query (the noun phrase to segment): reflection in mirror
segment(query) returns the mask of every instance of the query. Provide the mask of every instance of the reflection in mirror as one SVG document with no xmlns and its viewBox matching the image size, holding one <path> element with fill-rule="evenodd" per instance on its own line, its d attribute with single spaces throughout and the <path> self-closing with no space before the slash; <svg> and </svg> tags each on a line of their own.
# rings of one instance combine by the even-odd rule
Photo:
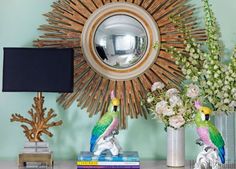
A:
<svg viewBox="0 0 236 169">
<path fill-rule="evenodd" d="M 97 53 L 104 63 L 114 68 L 122 69 L 123 68 L 128 68 L 134 65 L 141 60 L 145 53 L 147 48 L 147 41 L 148 41 L 146 32 L 144 28 L 141 23 L 132 17 L 125 15 L 115 15 L 108 18 L 101 23 L 96 31 L 95 36 L 95 45 Z"/>
</svg>

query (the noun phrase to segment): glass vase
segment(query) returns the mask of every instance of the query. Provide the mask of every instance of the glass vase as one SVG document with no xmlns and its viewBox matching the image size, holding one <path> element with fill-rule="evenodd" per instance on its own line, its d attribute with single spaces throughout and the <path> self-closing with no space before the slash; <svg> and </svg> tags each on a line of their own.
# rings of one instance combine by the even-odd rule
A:
<svg viewBox="0 0 236 169">
<path fill-rule="evenodd" d="M 234 113 L 230 113 L 229 115 L 222 113 L 222 114 L 215 116 L 214 120 L 215 124 L 219 131 L 222 135 L 224 139 L 225 143 L 225 161 L 226 165 L 229 164 L 234 164 L 236 159 L 235 160 L 236 155 L 235 148 L 235 115 Z"/>
<path fill-rule="evenodd" d="M 168 127 L 167 130 L 167 166 L 172 167 L 183 167 L 185 164 L 185 129 L 183 128 L 176 129 L 176 130 L 170 127 Z"/>
</svg>

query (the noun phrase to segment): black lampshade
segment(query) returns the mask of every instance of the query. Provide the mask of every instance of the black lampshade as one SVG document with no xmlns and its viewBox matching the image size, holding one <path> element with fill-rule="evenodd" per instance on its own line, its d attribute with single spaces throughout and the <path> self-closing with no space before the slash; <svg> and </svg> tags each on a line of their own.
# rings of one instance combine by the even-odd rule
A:
<svg viewBox="0 0 236 169">
<path fill-rule="evenodd" d="M 41 48 L 4 48 L 3 76 L 3 91 L 12 92 L 73 92 L 73 49 Z"/>
</svg>

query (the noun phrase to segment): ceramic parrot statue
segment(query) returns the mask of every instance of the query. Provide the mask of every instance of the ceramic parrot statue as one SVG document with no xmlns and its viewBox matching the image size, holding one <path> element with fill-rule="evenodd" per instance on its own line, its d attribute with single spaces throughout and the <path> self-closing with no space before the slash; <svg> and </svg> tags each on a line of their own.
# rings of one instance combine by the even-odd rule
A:
<svg viewBox="0 0 236 169">
<path fill-rule="evenodd" d="M 113 90 L 111 93 L 111 99 L 110 103 L 108 107 L 108 110 L 96 124 L 93 129 L 92 131 L 92 135 L 90 141 L 90 152 L 94 152 L 95 150 L 96 144 L 101 141 L 106 139 L 106 137 L 108 137 L 115 134 L 113 133 L 116 132 L 117 132 L 119 127 L 119 121 L 120 105 L 120 101 L 119 99 L 115 97 L 114 92 Z"/>
<path fill-rule="evenodd" d="M 224 144 L 225 146 L 224 140 L 221 134 L 218 130 L 212 123 L 210 120 L 210 115 L 212 112 L 212 110 L 208 107 L 201 106 L 200 102 L 195 102 L 195 106 L 198 110 L 198 111 L 195 117 L 195 122 L 197 126 L 197 132 L 202 142 L 209 147 L 214 149 L 217 150 L 219 156 L 222 164 L 226 163 L 225 162 L 225 153 Z"/>
</svg>

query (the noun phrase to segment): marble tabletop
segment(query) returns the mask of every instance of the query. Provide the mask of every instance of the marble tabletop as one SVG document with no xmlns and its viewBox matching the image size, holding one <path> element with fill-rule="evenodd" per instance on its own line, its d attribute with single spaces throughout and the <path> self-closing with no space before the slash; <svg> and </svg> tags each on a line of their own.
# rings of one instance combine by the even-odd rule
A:
<svg viewBox="0 0 236 169">
<path fill-rule="evenodd" d="M 186 162 L 186 163 L 185 167 L 175 168 L 167 167 L 165 161 L 146 161 L 146 160 L 141 162 L 141 169 L 192 169 L 193 164 L 190 163 L 192 162 Z M 55 161 L 53 169 L 76 169 L 76 165 L 75 162 L 71 161 Z M 16 169 L 17 167 L 17 162 L 15 161 L 0 161 L 0 169 Z M 40 168 L 45 169 L 45 167 L 35 167 L 33 168 L 42 169 Z M 30 167 L 29 169 L 31 169 Z"/>
<path fill-rule="evenodd" d="M 194 162 L 192 161 L 186 161 L 185 167 L 175 168 L 171 167 L 167 167 L 166 165 L 166 161 L 154 161 L 144 160 L 142 161 L 141 162 L 141 169 L 193 169 L 194 167 Z M 55 161 L 53 169 L 76 169 L 76 163 L 73 161 Z M 16 169 L 18 168 L 17 161 L 1 161 L 0 159 L 0 169 Z M 220 167 L 220 169 L 236 169 L 236 165 L 234 164 L 230 164 L 232 165 L 225 165 L 224 167 Z M 26 168 L 29 169 L 49 169 L 51 168 L 39 167 L 36 167 L 32 168 Z"/>
</svg>

